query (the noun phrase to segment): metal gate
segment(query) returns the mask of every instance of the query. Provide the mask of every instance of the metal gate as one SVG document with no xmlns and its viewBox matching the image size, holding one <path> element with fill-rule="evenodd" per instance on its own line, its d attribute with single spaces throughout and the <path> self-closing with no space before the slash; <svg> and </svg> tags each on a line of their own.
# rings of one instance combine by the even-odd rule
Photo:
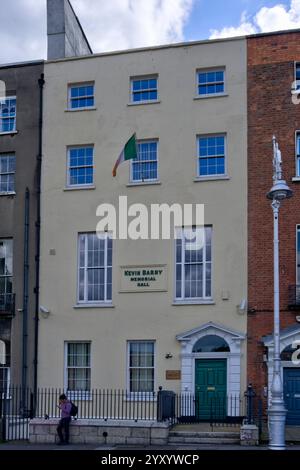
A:
<svg viewBox="0 0 300 470">
<path fill-rule="evenodd" d="M 4 441 L 25 440 L 29 439 L 29 421 L 33 416 L 33 394 L 30 389 L 23 389 L 20 387 L 9 387 L 5 390 L 2 390 L 0 394 L 0 426 L 1 440 Z"/>
</svg>

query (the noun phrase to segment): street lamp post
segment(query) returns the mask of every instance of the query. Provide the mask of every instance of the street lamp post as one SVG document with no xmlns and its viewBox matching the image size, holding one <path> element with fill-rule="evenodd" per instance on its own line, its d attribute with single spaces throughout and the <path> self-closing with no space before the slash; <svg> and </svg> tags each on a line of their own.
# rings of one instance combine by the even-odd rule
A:
<svg viewBox="0 0 300 470">
<path fill-rule="evenodd" d="M 283 396 L 283 386 L 281 376 L 280 341 L 280 317 L 279 282 L 279 243 L 278 226 L 279 210 L 281 203 L 284 199 L 292 197 L 292 191 L 282 178 L 282 164 L 281 153 L 277 142 L 275 136 L 273 136 L 273 166 L 274 170 L 273 181 L 273 187 L 267 195 L 268 199 L 272 200 L 271 206 L 273 210 L 274 228 L 274 352 L 273 375 L 271 390 L 271 397 L 268 412 L 269 442 L 269 448 L 273 450 L 285 450 L 285 429 L 286 411 Z"/>
</svg>

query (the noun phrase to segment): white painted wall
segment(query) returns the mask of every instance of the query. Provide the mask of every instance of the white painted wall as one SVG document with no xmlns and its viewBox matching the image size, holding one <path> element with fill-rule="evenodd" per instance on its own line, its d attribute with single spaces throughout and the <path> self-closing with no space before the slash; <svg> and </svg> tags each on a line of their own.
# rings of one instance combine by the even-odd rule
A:
<svg viewBox="0 0 300 470">
<path fill-rule="evenodd" d="M 44 125 L 41 263 L 41 286 L 40 303 L 51 310 L 49 318 L 40 320 L 39 357 L 39 386 L 63 386 L 64 341 L 92 341 L 92 387 L 122 388 L 126 387 L 126 340 L 149 339 L 156 340 L 156 386 L 180 390 L 180 381 L 165 381 L 165 370 L 181 369 L 181 345 L 176 339 L 176 335 L 210 321 L 217 322 L 246 334 L 246 315 L 238 315 L 236 307 L 247 294 L 247 113 L 246 90 L 246 40 L 235 39 L 133 51 L 45 63 L 45 106 Z M 174 252 L 173 241 L 115 241 L 113 249 L 113 308 L 91 308 L 75 309 L 77 281 L 77 232 L 94 231 L 97 223 L 96 208 L 101 202 L 116 203 L 120 195 L 128 195 L 128 203 L 205 203 L 205 223 L 213 225 L 213 305 L 173 306 Z M 111 171 L 123 145 L 135 130 L 139 139 L 159 138 L 159 163 L 160 185 L 129 187 L 129 164 L 120 167 L 116 178 L 112 178 Z M 193 182 L 196 175 L 196 135 L 201 134 L 226 132 L 227 136 L 229 181 Z M 168 292 L 118 293 L 118 269 L 120 265 L 166 264 L 168 269 Z M 66 184 L 66 146 L 91 143 L 95 144 L 95 190 L 63 191 Z M 195 99 L 197 68 L 226 66 L 228 96 L 208 99 Z M 159 74 L 159 103 L 129 107 L 130 76 Z M 66 112 L 68 83 L 95 81 L 96 111 Z M 241 391 L 246 387 L 246 344 L 241 342 Z M 222 291 L 228 291 L 230 300 L 222 300 Z M 174 356 L 170 359 L 164 359 L 168 351 Z M 51 249 L 57 250 L 55 256 L 48 254 Z"/>
</svg>

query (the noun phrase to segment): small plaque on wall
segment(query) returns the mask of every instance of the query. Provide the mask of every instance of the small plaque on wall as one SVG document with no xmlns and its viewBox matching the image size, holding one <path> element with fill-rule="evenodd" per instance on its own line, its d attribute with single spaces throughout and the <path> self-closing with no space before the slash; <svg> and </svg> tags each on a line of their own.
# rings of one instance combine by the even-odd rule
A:
<svg viewBox="0 0 300 470">
<path fill-rule="evenodd" d="M 179 370 L 166 370 L 166 380 L 180 380 L 181 378 L 181 371 Z"/>
</svg>

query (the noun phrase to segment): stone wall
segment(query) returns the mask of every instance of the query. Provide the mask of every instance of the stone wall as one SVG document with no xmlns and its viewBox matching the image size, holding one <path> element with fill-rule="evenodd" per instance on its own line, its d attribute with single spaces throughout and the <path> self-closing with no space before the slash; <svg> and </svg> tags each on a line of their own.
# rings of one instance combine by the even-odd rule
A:
<svg viewBox="0 0 300 470">
<path fill-rule="evenodd" d="M 169 424 L 146 421 L 137 422 L 131 421 L 123 421 L 85 420 L 73 420 L 70 426 L 70 443 L 79 444 L 97 444 L 120 445 L 124 444 L 133 445 L 164 445 L 168 443 L 169 429 Z M 58 419 L 52 419 L 48 420 L 40 419 L 35 419 L 30 421 L 29 430 L 29 439 L 31 443 L 52 444 L 58 441 L 56 429 L 58 424 Z"/>
</svg>

